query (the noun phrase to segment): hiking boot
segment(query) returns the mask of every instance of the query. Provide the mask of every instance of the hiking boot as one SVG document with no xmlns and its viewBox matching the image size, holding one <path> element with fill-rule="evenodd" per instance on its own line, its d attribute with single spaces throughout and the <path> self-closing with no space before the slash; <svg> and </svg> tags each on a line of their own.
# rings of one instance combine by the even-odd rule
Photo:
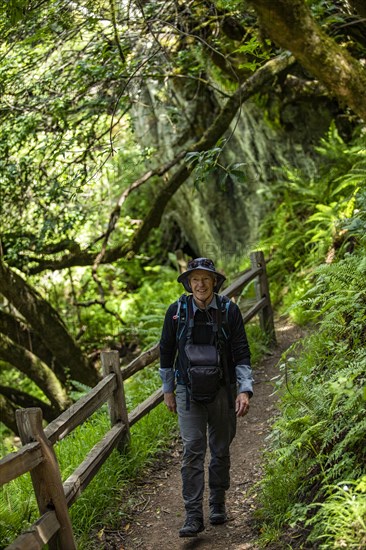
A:
<svg viewBox="0 0 366 550">
<path fill-rule="evenodd" d="M 195 537 L 201 532 L 204 530 L 204 526 L 203 521 L 201 518 L 194 517 L 190 517 L 188 516 L 182 528 L 180 529 L 179 534 L 180 537 Z"/>
<path fill-rule="evenodd" d="M 227 517 L 225 503 L 212 503 L 214 504 L 210 504 L 210 523 L 213 525 L 223 524 L 223 523 L 227 522 Z"/>
</svg>

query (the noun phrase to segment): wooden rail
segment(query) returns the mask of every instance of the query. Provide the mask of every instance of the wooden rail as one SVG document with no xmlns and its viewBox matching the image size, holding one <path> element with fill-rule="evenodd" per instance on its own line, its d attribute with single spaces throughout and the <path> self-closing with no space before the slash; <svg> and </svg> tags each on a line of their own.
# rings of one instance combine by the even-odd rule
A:
<svg viewBox="0 0 366 550">
<path fill-rule="evenodd" d="M 30 472 L 39 510 L 41 517 L 25 532 L 18 537 L 6 550 L 41 550 L 47 543 L 50 550 L 72 550 L 76 548 L 68 509 L 89 484 L 115 447 L 123 454 L 130 441 L 130 427 L 137 422 L 163 401 L 163 394 L 160 388 L 128 414 L 126 404 L 123 381 L 154 362 L 159 356 L 159 345 L 156 344 L 124 368 L 120 368 L 118 351 L 107 351 L 100 353 L 104 377 L 90 392 L 75 403 L 44 429 L 42 425 L 42 412 L 40 408 L 20 409 L 16 411 L 16 419 L 23 447 L 19 451 L 9 454 L 0 461 L 0 483 L 5 484 L 25 473 Z M 106 402 L 108 402 L 111 428 L 103 438 L 91 450 L 83 461 L 63 484 L 53 446 L 85 421 Z M 230 298 L 236 298 L 251 281 L 255 281 L 256 302 L 243 315 L 245 324 L 259 313 L 261 327 L 268 335 L 271 341 L 275 343 L 275 333 L 264 257 L 262 252 L 254 252 L 250 255 L 251 261 L 251 268 L 241 275 L 222 292 Z"/>
</svg>

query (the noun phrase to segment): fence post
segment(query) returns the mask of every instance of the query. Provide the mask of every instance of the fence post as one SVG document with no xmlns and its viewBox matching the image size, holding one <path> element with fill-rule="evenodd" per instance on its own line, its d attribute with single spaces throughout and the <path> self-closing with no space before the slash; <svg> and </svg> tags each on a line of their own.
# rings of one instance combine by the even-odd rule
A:
<svg viewBox="0 0 366 550">
<path fill-rule="evenodd" d="M 43 416 L 40 408 L 16 409 L 16 420 L 21 440 L 23 445 L 34 441 L 38 441 L 41 447 L 42 453 L 44 458 L 43 462 L 38 465 L 30 471 L 32 482 L 40 513 L 42 515 L 54 508 L 60 528 L 54 537 L 52 537 L 48 543 L 49 550 L 76 550 L 76 545 L 74 540 L 71 522 L 64 493 L 62 481 L 58 463 L 52 445 L 46 437 L 43 430 L 42 424 Z"/>
<path fill-rule="evenodd" d="M 273 316 L 273 312 L 270 298 L 269 287 L 266 269 L 266 264 L 263 253 L 262 251 L 255 251 L 250 254 L 251 266 L 254 268 L 262 267 L 262 271 L 255 282 L 255 288 L 257 301 L 263 298 L 266 298 L 266 305 L 259 311 L 260 323 L 261 328 L 263 329 L 268 336 L 271 344 L 276 344 L 276 338 Z"/>
<path fill-rule="evenodd" d="M 103 375 L 106 376 L 111 373 L 116 373 L 117 387 L 113 394 L 109 400 L 109 411 L 111 424 L 112 426 L 120 421 L 127 427 L 124 435 L 121 439 L 116 448 L 121 452 L 124 452 L 130 441 L 130 436 L 128 414 L 125 397 L 124 388 L 120 364 L 118 351 L 103 351 L 101 354 L 101 360 L 103 371 Z"/>
</svg>

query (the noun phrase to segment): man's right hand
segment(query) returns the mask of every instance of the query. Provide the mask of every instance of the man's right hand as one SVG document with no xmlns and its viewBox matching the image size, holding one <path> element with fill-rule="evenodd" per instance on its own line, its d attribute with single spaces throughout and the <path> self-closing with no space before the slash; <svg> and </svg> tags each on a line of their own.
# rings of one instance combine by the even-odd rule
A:
<svg viewBox="0 0 366 550">
<path fill-rule="evenodd" d="M 172 391 L 171 393 L 164 393 L 164 402 L 169 410 L 170 412 L 175 413 L 177 412 L 176 402 L 175 395 Z"/>
</svg>

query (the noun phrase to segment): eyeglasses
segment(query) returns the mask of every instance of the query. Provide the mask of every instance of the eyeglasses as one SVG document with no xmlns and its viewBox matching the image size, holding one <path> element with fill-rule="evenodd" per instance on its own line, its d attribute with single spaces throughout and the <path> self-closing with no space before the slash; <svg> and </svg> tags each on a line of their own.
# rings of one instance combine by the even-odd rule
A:
<svg viewBox="0 0 366 550">
<path fill-rule="evenodd" d="M 187 266 L 188 270 L 200 268 L 198 267 L 204 267 L 209 269 L 215 271 L 215 267 L 213 262 L 211 259 L 203 258 L 197 258 L 199 259 L 192 260 L 188 262 Z"/>
</svg>

